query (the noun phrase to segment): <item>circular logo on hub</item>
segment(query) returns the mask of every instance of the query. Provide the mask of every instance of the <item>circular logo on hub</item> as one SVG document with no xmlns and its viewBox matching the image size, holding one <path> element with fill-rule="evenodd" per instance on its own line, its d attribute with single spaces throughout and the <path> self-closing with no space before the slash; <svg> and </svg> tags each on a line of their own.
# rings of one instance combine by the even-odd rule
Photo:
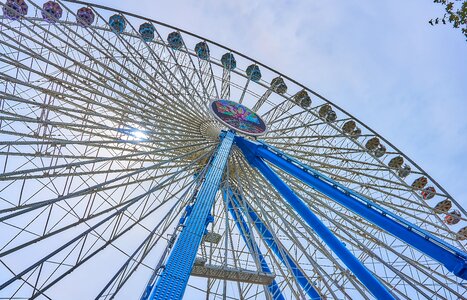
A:
<svg viewBox="0 0 467 300">
<path fill-rule="evenodd" d="M 215 100 L 210 103 L 210 109 L 213 114 L 221 123 L 234 130 L 248 135 L 259 136 L 265 134 L 267 130 L 267 127 L 263 120 L 254 112 L 250 109 L 243 105 L 232 101 L 219 99 L 221 100 Z"/>
</svg>

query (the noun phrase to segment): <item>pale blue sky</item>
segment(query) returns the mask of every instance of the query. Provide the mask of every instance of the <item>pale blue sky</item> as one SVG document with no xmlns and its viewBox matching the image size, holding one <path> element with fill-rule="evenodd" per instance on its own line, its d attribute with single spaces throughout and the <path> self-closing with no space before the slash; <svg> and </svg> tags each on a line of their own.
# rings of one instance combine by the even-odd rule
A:
<svg viewBox="0 0 467 300">
<path fill-rule="evenodd" d="M 91 0 L 91 2 L 109 6 L 151 18 L 188 30 L 241 52 L 293 78 L 329 99 L 358 118 L 390 141 L 415 161 L 432 176 L 466 208 L 467 204 L 467 44 L 460 31 L 444 26 L 431 27 L 428 23 L 429 18 L 443 15 L 442 7 L 429 0 L 382 0 L 378 1 L 362 0 L 330 0 L 326 1 L 310 0 L 232 0 L 181 0 L 161 1 L 147 0 L 105 1 Z M 114 256 L 98 257 L 101 263 L 90 267 L 85 275 L 95 272 L 103 265 L 116 267 Z M 99 285 L 107 279 L 99 276 L 92 284 Z M 70 276 L 68 280 L 72 281 L 79 277 Z M 144 274 L 140 285 L 148 277 Z M 70 294 L 69 290 L 59 291 Z"/>
<path fill-rule="evenodd" d="M 444 26 L 432 27 L 427 23 L 429 19 L 443 14 L 442 7 L 429 0 L 404 1 L 400 0 L 372 1 L 357 0 L 339 1 L 335 0 L 325 1 L 272 1 L 268 0 L 254 1 L 187 0 L 157 1 L 144 0 L 140 1 L 92 1 L 97 3 L 139 14 L 188 30 L 242 52 L 288 75 L 321 94 L 348 111 L 382 135 L 413 159 L 442 185 L 465 207 L 467 203 L 467 76 L 467 44 L 460 31 Z"/>
</svg>

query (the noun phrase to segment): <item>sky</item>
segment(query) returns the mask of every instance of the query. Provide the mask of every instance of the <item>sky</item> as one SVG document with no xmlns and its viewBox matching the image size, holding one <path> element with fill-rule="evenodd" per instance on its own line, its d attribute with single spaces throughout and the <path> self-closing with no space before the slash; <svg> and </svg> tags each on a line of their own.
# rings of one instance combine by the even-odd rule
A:
<svg viewBox="0 0 467 300">
<path fill-rule="evenodd" d="M 92 1 L 167 23 L 213 40 L 247 55 L 293 78 L 322 95 L 349 112 L 387 139 L 416 162 L 448 191 L 464 208 L 467 204 L 467 44 L 462 34 L 448 25 L 430 26 L 429 20 L 443 15 L 443 7 L 428 0 L 405 1 L 401 0 L 371 1 L 357 0 L 337 1 L 259 0 L 255 1 L 243 0 L 230 1 L 212 0 L 182 0 L 163 1 L 141 0 L 137 1 Z"/>
</svg>

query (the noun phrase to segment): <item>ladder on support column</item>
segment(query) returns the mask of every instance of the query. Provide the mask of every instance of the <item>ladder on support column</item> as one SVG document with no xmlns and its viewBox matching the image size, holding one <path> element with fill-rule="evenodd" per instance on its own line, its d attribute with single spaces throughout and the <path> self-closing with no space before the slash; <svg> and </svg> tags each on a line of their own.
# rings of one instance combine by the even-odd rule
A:
<svg viewBox="0 0 467 300">
<path fill-rule="evenodd" d="M 151 291 L 148 298 L 152 300 L 156 299 L 159 300 L 165 299 L 170 300 L 182 298 L 196 257 L 197 252 L 205 231 L 206 226 L 206 222 L 217 194 L 225 167 L 228 159 L 235 135 L 232 131 L 228 131 L 221 138 L 221 142 L 213 160 L 209 167 L 202 185 L 198 193 L 190 215 L 187 219 L 184 227 L 172 250 L 158 281 Z"/>
</svg>

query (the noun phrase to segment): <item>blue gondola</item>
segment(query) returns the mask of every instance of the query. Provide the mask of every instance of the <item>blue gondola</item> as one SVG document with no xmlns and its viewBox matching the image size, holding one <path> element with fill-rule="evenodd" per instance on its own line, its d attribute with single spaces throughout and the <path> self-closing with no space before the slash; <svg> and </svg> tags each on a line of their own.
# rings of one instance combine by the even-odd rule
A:
<svg viewBox="0 0 467 300">
<path fill-rule="evenodd" d="M 167 41 L 169 45 L 172 49 L 176 50 L 180 49 L 183 45 L 183 40 L 179 32 L 173 32 L 168 35 Z"/>
<path fill-rule="evenodd" d="M 145 42 L 151 42 L 154 38 L 155 28 L 152 24 L 147 22 L 140 25 L 139 30 L 139 32 L 142 38 Z"/>
<path fill-rule="evenodd" d="M 251 64 L 253 65 L 248 66 L 246 70 L 246 73 L 247 75 L 252 81 L 257 82 L 261 79 L 261 73 L 259 68 L 257 65 Z"/>
<path fill-rule="evenodd" d="M 231 53 L 226 53 L 222 56 L 221 61 L 221 62 L 224 68 L 228 70 L 234 70 L 236 67 L 236 61 L 234 55 Z"/>
<path fill-rule="evenodd" d="M 116 33 L 122 33 L 124 30 L 126 26 L 126 22 L 122 15 L 118 15 L 120 14 L 115 14 L 109 18 L 109 24 L 112 30 Z"/>
<path fill-rule="evenodd" d="M 201 59 L 205 60 L 209 58 L 210 53 L 209 48 L 206 42 L 201 42 L 195 45 L 195 51 L 198 57 Z"/>
</svg>

